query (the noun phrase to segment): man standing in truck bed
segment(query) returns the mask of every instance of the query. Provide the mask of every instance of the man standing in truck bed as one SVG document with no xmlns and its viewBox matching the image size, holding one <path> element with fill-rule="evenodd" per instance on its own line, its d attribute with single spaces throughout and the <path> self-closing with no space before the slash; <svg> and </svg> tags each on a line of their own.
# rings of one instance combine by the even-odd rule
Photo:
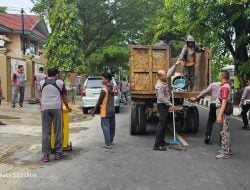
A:
<svg viewBox="0 0 250 190">
<path fill-rule="evenodd" d="M 179 60 L 183 61 L 184 63 L 183 72 L 184 78 L 185 78 L 187 82 L 187 86 L 188 86 L 190 90 L 192 90 L 194 85 L 195 69 L 195 62 L 196 52 L 204 52 L 206 48 L 199 48 L 196 44 L 194 38 L 190 35 L 188 35 L 187 38 L 186 43 L 183 48 L 180 55 L 179 56 Z"/>
<path fill-rule="evenodd" d="M 170 102 L 170 96 L 171 94 L 168 87 L 167 80 L 174 72 L 176 67 L 180 62 L 179 59 L 169 70 L 167 73 L 163 70 L 159 70 L 157 74 L 159 79 L 158 80 L 155 86 L 157 101 L 157 107 L 159 114 L 159 122 L 156 131 L 156 135 L 154 147 L 153 149 L 159 151 L 165 151 L 166 149 L 165 145 L 166 146 L 167 144 L 164 139 L 165 137 L 165 133 L 167 125 L 167 120 L 169 109 L 170 107 L 173 111 L 175 109 L 174 105 Z"/>
</svg>

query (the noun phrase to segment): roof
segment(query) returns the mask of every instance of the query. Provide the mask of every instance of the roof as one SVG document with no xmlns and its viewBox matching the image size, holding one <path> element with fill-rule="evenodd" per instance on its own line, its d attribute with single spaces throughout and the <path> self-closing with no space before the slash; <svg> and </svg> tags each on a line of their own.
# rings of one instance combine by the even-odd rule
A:
<svg viewBox="0 0 250 190">
<path fill-rule="evenodd" d="M 2 25 L 10 29 L 15 30 L 22 30 L 22 15 L 18 14 L 12 14 L 4 13 L 0 13 L 0 25 Z M 33 15 L 24 15 L 24 30 L 31 31 L 37 23 L 41 20 L 39 16 Z"/>
<path fill-rule="evenodd" d="M 48 30 L 46 25 L 44 21 L 39 16 L 35 15 L 25 15 L 24 13 L 24 28 L 25 34 L 29 33 L 31 35 L 35 35 L 45 40 L 47 39 L 48 34 Z M 21 33 L 22 31 L 22 15 L 20 14 L 14 14 L 4 13 L 0 13 L 0 29 L 2 25 L 3 28 L 4 26 L 4 31 Z"/>
</svg>

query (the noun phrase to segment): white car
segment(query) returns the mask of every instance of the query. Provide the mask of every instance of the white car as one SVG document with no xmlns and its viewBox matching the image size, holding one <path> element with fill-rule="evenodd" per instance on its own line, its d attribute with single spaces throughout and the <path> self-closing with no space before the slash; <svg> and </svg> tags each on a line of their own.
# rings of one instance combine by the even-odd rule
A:
<svg viewBox="0 0 250 190">
<path fill-rule="evenodd" d="M 100 92 L 103 86 L 102 81 L 102 77 L 98 76 L 94 76 L 92 77 L 88 77 L 85 81 L 82 88 L 82 109 L 84 114 L 87 114 L 89 109 L 94 108 L 98 99 L 100 95 Z M 111 83 L 113 85 L 114 91 L 114 104 L 116 113 L 119 113 L 120 111 L 120 102 L 121 96 L 119 90 L 118 85 L 115 79 L 113 77 Z"/>
</svg>

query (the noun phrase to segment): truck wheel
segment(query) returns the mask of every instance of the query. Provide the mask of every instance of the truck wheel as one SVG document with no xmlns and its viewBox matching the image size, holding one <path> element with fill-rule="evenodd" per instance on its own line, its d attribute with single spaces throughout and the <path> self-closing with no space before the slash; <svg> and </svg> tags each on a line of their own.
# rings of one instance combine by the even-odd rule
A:
<svg viewBox="0 0 250 190">
<path fill-rule="evenodd" d="M 115 107 L 115 113 L 119 113 L 120 111 L 120 106 L 121 105 Z"/>
<path fill-rule="evenodd" d="M 144 105 L 140 105 L 137 107 L 138 111 L 138 118 L 139 124 L 138 122 L 139 130 L 139 134 L 144 134 L 146 131 L 146 123 L 147 121 L 145 112 L 146 110 L 146 106 Z"/>
<path fill-rule="evenodd" d="M 83 109 L 83 114 L 88 114 L 88 108 L 84 108 L 83 106 L 82 111 Z"/>
<path fill-rule="evenodd" d="M 131 135 L 139 135 L 145 133 L 146 129 L 146 117 L 145 112 L 146 108 L 145 105 L 138 105 L 134 106 L 131 106 L 130 111 L 130 131 Z"/>
<path fill-rule="evenodd" d="M 184 120 L 183 127 L 183 132 L 188 133 L 197 133 L 199 128 L 199 115 L 197 107 L 193 106 L 187 108 Z"/>
<path fill-rule="evenodd" d="M 183 126 L 182 130 L 184 133 L 188 133 L 190 132 L 190 128 L 192 124 L 191 121 L 192 120 L 191 115 L 191 110 L 188 106 L 188 108 L 186 108 L 183 120 Z"/>
<path fill-rule="evenodd" d="M 130 131 L 131 135 L 136 135 L 138 134 L 137 121 L 137 117 L 136 108 L 135 106 L 131 106 L 130 109 Z"/>
<path fill-rule="evenodd" d="M 193 120 L 193 125 L 191 133 L 197 133 L 199 129 L 199 114 L 198 110 L 196 106 L 192 107 L 193 111 L 194 121 Z"/>
<path fill-rule="evenodd" d="M 181 133 L 183 132 L 183 129 L 182 129 L 184 125 L 184 114 L 182 113 L 183 114 L 178 114 L 176 118 L 175 117 L 175 121 L 176 127 L 175 125 L 176 131 L 176 132 Z M 171 117 L 171 123 L 173 119 Z"/>
</svg>

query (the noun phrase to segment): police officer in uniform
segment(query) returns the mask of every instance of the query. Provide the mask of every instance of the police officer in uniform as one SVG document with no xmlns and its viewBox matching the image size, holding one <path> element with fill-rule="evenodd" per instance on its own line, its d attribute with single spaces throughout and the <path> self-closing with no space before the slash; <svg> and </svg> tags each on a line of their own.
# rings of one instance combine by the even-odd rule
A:
<svg viewBox="0 0 250 190">
<path fill-rule="evenodd" d="M 155 86 L 157 101 L 157 107 L 159 114 L 159 122 L 156 131 L 156 135 L 154 147 L 153 149 L 159 151 L 166 151 L 166 147 L 165 147 L 167 144 L 164 139 L 165 137 L 165 133 L 167 125 L 167 120 L 168 114 L 170 107 L 173 111 L 175 109 L 174 105 L 171 103 L 170 98 L 171 94 L 168 87 L 167 81 L 169 77 L 173 74 L 177 65 L 179 65 L 180 61 L 178 60 L 169 70 L 167 73 L 163 70 L 159 70 L 157 74 L 158 76 L 158 80 Z"/>
<path fill-rule="evenodd" d="M 242 112 L 241 114 L 243 122 L 244 125 L 243 125 L 242 129 L 247 130 L 249 130 L 250 129 L 248 123 L 247 112 L 249 111 L 250 107 L 250 76 L 248 76 L 248 84 L 244 89 L 241 99 L 240 104 L 241 109 L 242 107 Z"/>
</svg>

